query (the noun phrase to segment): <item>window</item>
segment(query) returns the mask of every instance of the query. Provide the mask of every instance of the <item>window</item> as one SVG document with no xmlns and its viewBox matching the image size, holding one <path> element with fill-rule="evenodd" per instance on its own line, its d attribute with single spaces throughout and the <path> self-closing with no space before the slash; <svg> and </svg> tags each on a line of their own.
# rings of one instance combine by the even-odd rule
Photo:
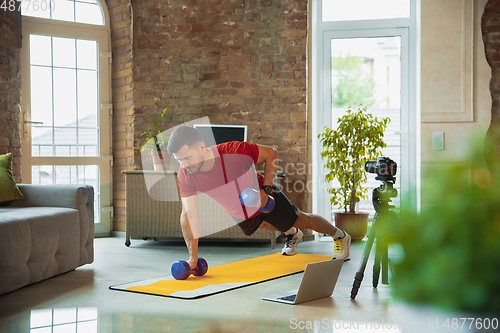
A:
<svg viewBox="0 0 500 333">
<path fill-rule="evenodd" d="M 410 0 L 351 0 L 347 1 L 343 0 L 322 0 L 322 21 L 341 21 L 364 20 L 386 19 L 399 18 L 410 18 Z"/>
<path fill-rule="evenodd" d="M 331 84 L 332 88 L 331 99 L 332 103 L 331 112 L 332 122 L 328 127 L 337 128 L 337 119 L 342 117 L 348 107 L 356 107 L 361 104 L 367 107 L 368 112 L 379 118 L 389 117 L 391 120 L 384 134 L 384 142 L 388 145 L 381 153 L 398 163 L 398 171 L 396 175 L 400 175 L 401 159 L 401 96 L 401 36 L 391 36 L 389 37 L 331 38 Z M 368 212 L 373 216 L 374 210 L 370 195 L 372 191 L 368 191 L 369 198 L 362 200 L 358 205 L 358 211 Z M 368 180 L 364 187 L 370 189 L 377 188 L 380 184 L 373 175 L 368 175 Z M 393 187 L 400 190 L 400 184 L 398 180 Z M 397 205 L 400 197 L 399 196 L 392 202 Z"/>
<path fill-rule="evenodd" d="M 82 23 L 97 25 L 104 25 L 104 15 L 100 3 L 96 0 L 23 0 L 21 7 L 22 15 L 27 16 L 71 22 Z"/>
<path fill-rule="evenodd" d="M 94 202 L 95 235 L 109 235 L 111 228 L 112 198 L 111 138 L 110 49 L 109 27 L 104 19 L 107 13 L 101 2 L 96 0 L 33 0 L 22 2 L 23 30 L 22 66 L 28 70 L 22 72 L 22 99 L 21 103 L 23 118 L 22 160 L 23 177 L 26 182 L 36 184 L 84 184 L 93 186 L 95 195 Z"/>
<path fill-rule="evenodd" d="M 395 187 L 399 189 L 399 196 L 392 201 L 397 204 L 400 199 L 410 204 L 411 208 L 418 209 L 419 155 L 419 130 L 420 122 L 417 104 L 417 57 L 416 0 L 385 0 L 381 1 L 361 0 L 346 1 L 334 0 L 323 0 L 312 3 L 313 67 L 311 73 L 312 97 L 313 147 L 313 180 L 316 185 L 313 197 L 313 211 L 332 221 L 333 212 L 339 207 L 332 207 L 326 189 L 336 183 L 324 184 L 324 162 L 319 155 L 322 148 L 317 135 L 324 132 L 324 125 L 336 127 L 336 120 L 350 107 L 357 107 L 360 103 L 367 107 L 369 112 L 378 117 L 389 117 L 391 122 L 385 132 L 384 140 L 388 146 L 382 153 L 397 162 L 398 170 Z M 368 189 L 369 199 L 358 203 L 357 211 L 374 212 L 371 200 L 371 190 L 380 185 L 373 175 L 368 175 L 368 183 L 363 185 Z"/>
<path fill-rule="evenodd" d="M 32 130 L 32 156 L 99 156 L 98 139 L 99 135 L 98 118 L 98 46 L 97 41 L 36 35 L 30 35 L 31 98 L 32 104 L 31 111 L 42 124 L 34 124 Z"/>
</svg>

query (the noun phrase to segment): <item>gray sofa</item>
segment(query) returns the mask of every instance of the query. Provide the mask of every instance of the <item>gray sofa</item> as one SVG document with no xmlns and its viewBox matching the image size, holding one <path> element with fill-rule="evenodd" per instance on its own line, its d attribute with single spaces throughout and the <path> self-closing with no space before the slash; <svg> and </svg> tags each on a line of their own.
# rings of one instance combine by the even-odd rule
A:
<svg viewBox="0 0 500 333">
<path fill-rule="evenodd" d="M 5 207 L 0 207 L 0 295 L 17 289 L 72 270 L 85 264 L 93 262 L 94 216 L 93 204 L 94 200 L 94 191 L 92 186 L 84 185 L 39 185 L 17 184 L 25 198 L 13 202 Z"/>
</svg>

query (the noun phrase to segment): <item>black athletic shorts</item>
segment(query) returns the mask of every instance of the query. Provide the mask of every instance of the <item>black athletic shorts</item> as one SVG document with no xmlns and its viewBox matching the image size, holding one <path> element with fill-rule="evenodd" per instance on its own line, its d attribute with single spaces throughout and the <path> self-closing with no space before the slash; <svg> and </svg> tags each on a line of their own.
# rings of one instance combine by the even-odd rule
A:
<svg viewBox="0 0 500 333">
<path fill-rule="evenodd" d="M 239 226 L 244 233 L 248 236 L 252 235 L 259 227 L 263 221 L 267 222 L 280 231 L 284 232 L 290 229 L 295 223 L 298 217 L 296 212 L 298 209 L 295 204 L 288 199 L 282 191 L 275 185 L 273 185 L 273 197 L 275 200 L 275 207 L 270 213 L 262 213 L 255 217 L 241 221 L 242 222 L 237 221 Z"/>
</svg>

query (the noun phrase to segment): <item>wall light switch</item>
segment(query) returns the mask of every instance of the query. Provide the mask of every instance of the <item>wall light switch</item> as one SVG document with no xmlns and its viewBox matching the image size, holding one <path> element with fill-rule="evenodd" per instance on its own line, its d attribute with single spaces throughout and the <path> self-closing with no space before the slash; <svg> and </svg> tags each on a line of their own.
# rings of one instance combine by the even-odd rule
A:
<svg viewBox="0 0 500 333">
<path fill-rule="evenodd" d="M 444 150 L 444 132 L 433 132 L 433 150 Z"/>
</svg>

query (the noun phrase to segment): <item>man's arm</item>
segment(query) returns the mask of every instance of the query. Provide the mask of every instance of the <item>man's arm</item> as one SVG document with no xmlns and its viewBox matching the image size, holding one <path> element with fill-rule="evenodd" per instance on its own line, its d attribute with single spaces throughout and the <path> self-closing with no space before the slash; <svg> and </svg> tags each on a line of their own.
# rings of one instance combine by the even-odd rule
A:
<svg viewBox="0 0 500 333">
<path fill-rule="evenodd" d="M 197 211 L 197 199 L 196 195 L 186 197 L 181 197 L 182 207 L 182 214 L 181 212 L 180 222 L 184 239 L 188 249 L 190 256 L 189 260 L 187 261 L 192 270 L 196 267 L 198 259 L 198 247 L 199 233 Z"/>
<path fill-rule="evenodd" d="M 277 161 L 279 154 L 278 150 L 272 147 L 260 145 L 258 145 L 259 151 L 259 155 L 257 163 L 264 163 L 264 185 L 272 186 L 274 184 L 274 180 L 277 172 Z"/>
<path fill-rule="evenodd" d="M 264 180 L 263 185 L 273 186 L 277 171 L 277 162 L 279 154 L 278 150 L 272 147 L 260 145 L 258 145 L 259 151 L 259 155 L 257 163 L 264 163 Z M 260 193 L 260 206 L 263 207 L 267 204 L 268 196 L 265 192 L 261 190 Z"/>
</svg>

